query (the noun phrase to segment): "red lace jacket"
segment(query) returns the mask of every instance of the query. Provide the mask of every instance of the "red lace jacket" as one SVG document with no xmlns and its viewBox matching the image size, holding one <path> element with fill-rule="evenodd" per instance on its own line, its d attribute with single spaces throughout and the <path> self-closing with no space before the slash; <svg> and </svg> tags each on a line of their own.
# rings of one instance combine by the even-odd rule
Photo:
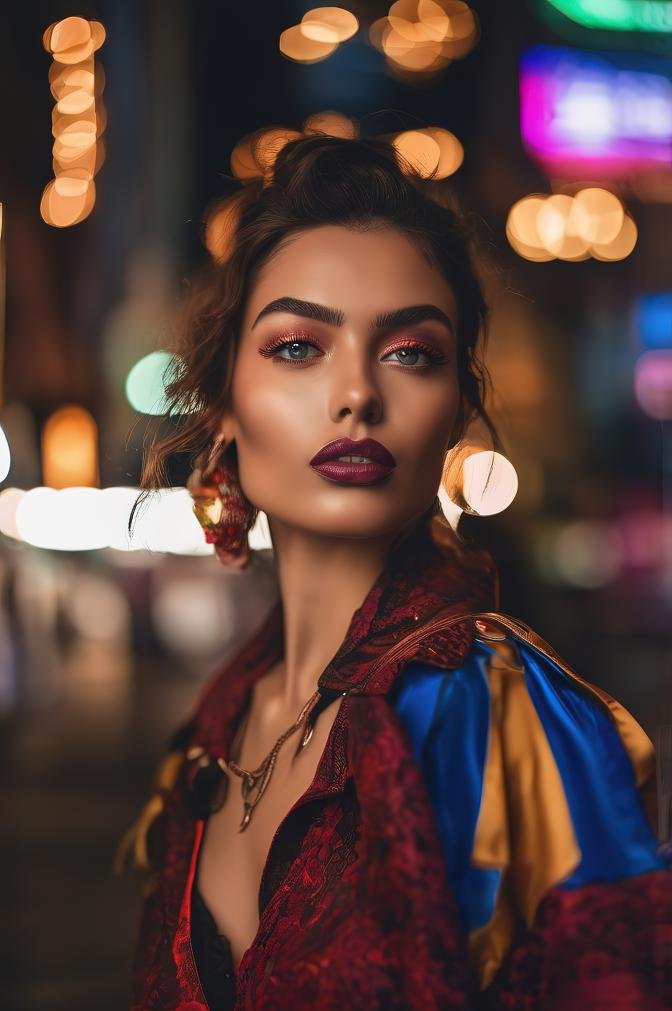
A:
<svg viewBox="0 0 672 1011">
<path fill-rule="evenodd" d="M 672 871 L 644 813 L 654 789 L 654 748 L 640 726 L 617 701 L 578 676 L 529 627 L 496 612 L 496 577 L 486 559 L 462 550 L 440 514 L 422 520 L 390 554 L 386 566 L 353 616 L 343 644 L 319 679 L 324 705 L 346 692 L 310 788 L 291 809 L 274 836 L 261 881 L 259 931 L 236 971 L 236 1009 L 312 1011 L 355 1009 L 516 1009 L 520 1011 L 661 1011 L 672 1006 Z M 140 866 L 151 867 L 133 970 L 132 1009 L 207 1010 L 191 944 L 191 896 L 210 792 L 255 682 L 282 654 L 282 610 L 279 602 L 250 641 L 202 693 L 191 718 L 180 728 L 158 773 L 157 791 L 120 846 L 119 865 L 131 851 Z"/>
</svg>

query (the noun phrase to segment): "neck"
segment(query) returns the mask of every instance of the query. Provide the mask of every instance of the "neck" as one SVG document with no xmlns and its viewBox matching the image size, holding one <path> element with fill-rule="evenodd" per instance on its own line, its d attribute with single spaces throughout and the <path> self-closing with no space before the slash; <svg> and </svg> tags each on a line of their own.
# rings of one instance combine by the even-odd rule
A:
<svg viewBox="0 0 672 1011">
<path fill-rule="evenodd" d="M 269 518 L 283 611 L 284 655 L 275 669 L 273 692 L 279 704 L 291 711 L 298 711 L 316 689 L 319 676 L 334 656 L 344 639 L 354 612 L 360 606 L 382 570 L 390 546 L 400 535 L 399 531 L 376 538 L 362 539 L 315 535 Z"/>
</svg>

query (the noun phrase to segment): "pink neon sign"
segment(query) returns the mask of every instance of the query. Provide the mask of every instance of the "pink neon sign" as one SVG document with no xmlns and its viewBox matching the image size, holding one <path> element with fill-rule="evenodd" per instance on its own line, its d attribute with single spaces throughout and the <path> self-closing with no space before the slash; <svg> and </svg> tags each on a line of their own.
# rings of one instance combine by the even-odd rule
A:
<svg viewBox="0 0 672 1011">
<path fill-rule="evenodd" d="M 618 54 L 603 55 L 562 48 L 539 46 L 525 52 L 520 67 L 520 102 L 521 134 L 528 152 L 550 170 L 580 176 L 588 172 L 612 176 L 668 166 L 672 171 L 672 83 L 669 63 L 663 60 Z"/>
</svg>

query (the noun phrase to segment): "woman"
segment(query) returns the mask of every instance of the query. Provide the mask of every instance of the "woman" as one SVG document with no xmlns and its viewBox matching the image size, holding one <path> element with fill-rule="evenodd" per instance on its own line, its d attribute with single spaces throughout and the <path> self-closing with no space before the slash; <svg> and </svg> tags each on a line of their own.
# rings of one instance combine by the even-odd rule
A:
<svg viewBox="0 0 672 1011">
<path fill-rule="evenodd" d="M 265 178 L 249 184 L 232 200 L 236 238 L 185 332 L 180 369 L 168 391 L 176 408 L 192 407 L 182 430 L 153 449 L 143 475 L 143 488 L 160 487 L 166 455 L 185 449 L 198 454 L 189 485 L 200 521 L 224 564 L 248 564 L 247 533 L 260 508 L 268 516 L 281 599 L 237 656 L 206 687 L 190 719 L 176 733 L 148 807 L 121 843 L 119 864 L 131 850 L 151 871 L 134 968 L 132 1008 L 226 1009 L 660 1008 L 667 1005 L 662 940 L 672 905 L 672 877 L 646 815 L 653 791 L 654 750 L 640 726 L 619 703 L 572 672 L 532 630 L 498 613 L 497 577 L 489 557 L 462 544 L 441 513 L 436 492 L 470 420 L 480 418 L 497 438 L 485 411 L 477 345 L 487 313 L 462 225 L 454 213 L 433 200 L 385 142 L 314 136 L 288 143 Z"/>
</svg>

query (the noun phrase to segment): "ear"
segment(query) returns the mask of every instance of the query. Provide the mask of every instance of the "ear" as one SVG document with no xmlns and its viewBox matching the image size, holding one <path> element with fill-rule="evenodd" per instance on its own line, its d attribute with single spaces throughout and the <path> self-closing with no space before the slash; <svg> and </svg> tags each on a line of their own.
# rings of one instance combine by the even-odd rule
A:
<svg viewBox="0 0 672 1011">
<path fill-rule="evenodd" d="M 236 434 L 235 418 L 232 411 L 228 410 L 220 414 L 216 425 L 213 431 L 213 439 L 224 439 L 227 444 L 235 438 Z"/>
</svg>

